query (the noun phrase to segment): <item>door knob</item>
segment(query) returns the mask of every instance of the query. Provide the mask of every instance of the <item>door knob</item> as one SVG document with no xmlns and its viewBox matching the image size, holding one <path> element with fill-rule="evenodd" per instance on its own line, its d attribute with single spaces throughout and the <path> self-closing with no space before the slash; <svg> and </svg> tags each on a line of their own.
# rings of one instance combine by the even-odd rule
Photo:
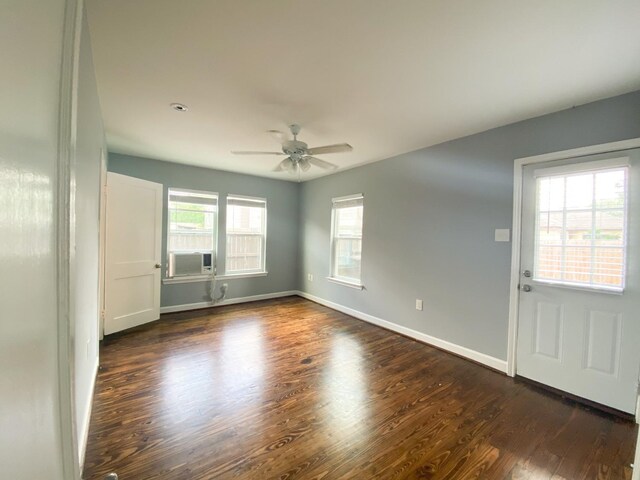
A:
<svg viewBox="0 0 640 480">
<path fill-rule="evenodd" d="M 530 285 L 524 284 L 526 285 L 522 285 L 521 290 L 525 292 L 531 292 L 532 288 Z"/>
<path fill-rule="evenodd" d="M 109 473 L 105 478 L 105 480 L 118 480 L 118 475 L 115 473 Z"/>
<path fill-rule="evenodd" d="M 155 266 L 156 269 L 159 269 L 163 266 L 159 263 L 156 263 Z"/>
</svg>

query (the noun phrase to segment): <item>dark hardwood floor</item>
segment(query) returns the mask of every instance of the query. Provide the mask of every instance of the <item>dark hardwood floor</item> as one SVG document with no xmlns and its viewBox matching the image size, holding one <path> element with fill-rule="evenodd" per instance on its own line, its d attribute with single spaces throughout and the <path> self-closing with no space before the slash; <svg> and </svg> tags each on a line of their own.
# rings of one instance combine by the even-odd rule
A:
<svg viewBox="0 0 640 480">
<path fill-rule="evenodd" d="M 529 479 L 631 479 L 636 427 L 633 423 L 587 408 L 452 355 L 302 299 L 290 298 L 163 316 L 160 321 L 106 338 L 101 349 L 101 368 L 97 382 L 83 478 L 102 479 L 107 472 L 116 471 L 122 480 L 179 479 Z"/>
</svg>

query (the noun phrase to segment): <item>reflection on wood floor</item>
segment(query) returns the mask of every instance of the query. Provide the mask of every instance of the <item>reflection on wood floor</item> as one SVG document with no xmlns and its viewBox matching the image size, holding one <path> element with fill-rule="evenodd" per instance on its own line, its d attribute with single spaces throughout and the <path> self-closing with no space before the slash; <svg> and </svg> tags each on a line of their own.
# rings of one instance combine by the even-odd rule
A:
<svg viewBox="0 0 640 480">
<path fill-rule="evenodd" d="M 98 377 L 83 478 L 102 479 L 110 470 L 119 473 L 120 480 L 181 479 L 500 479 L 630 479 L 636 431 L 636 425 L 585 408 L 465 360 L 297 297 L 288 298 L 188 313 L 164 315 L 160 321 L 107 337 L 101 350 L 101 370 Z"/>
</svg>

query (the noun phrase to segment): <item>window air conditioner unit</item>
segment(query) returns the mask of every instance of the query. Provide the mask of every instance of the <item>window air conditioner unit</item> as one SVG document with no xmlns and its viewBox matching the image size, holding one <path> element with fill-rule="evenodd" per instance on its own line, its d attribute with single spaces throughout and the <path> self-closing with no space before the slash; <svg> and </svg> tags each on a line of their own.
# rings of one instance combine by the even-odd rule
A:
<svg viewBox="0 0 640 480">
<path fill-rule="evenodd" d="M 181 253 L 173 252 L 169 254 L 169 277 L 174 277 L 196 275 L 211 275 L 213 271 L 213 256 L 212 252 Z"/>
</svg>

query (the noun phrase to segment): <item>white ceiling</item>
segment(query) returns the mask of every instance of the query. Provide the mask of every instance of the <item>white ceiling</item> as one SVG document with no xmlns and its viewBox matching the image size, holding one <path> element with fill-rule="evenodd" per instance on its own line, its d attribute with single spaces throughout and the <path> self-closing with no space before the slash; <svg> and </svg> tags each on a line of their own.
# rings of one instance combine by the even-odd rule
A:
<svg viewBox="0 0 640 480">
<path fill-rule="evenodd" d="M 348 142 L 355 148 L 352 153 L 321 156 L 345 169 L 484 130 L 640 88 L 640 2 L 636 0 L 538 0 L 534 1 L 490 0 L 435 1 L 421 0 L 91 0 L 87 2 L 97 78 L 110 151 L 289 180 L 287 172 L 271 172 L 281 157 L 241 157 L 230 155 L 231 150 L 279 150 L 279 144 L 265 131 L 297 122 L 303 127 L 299 139 L 312 146 Z M 174 112 L 168 104 L 179 101 L 190 107 L 187 113 Z M 302 179 L 313 178 L 326 173 L 313 167 Z"/>
</svg>

